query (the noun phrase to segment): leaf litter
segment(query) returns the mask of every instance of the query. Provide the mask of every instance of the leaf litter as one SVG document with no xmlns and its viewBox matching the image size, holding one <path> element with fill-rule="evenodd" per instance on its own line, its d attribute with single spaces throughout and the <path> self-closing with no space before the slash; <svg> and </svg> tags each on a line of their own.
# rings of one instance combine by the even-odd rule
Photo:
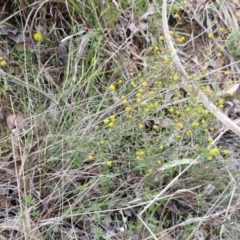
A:
<svg viewBox="0 0 240 240">
<path fill-rule="evenodd" d="M 32 57 L 34 63 L 40 64 L 41 72 L 36 75 L 30 84 L 38 89 L 41 85 L 41 91 L 36 94 L 27 89 L 29 94 L 28 113 L 2 115 L 10 132 L 9 137 L 12 143 L 12 158 L 8 159 L 10 165 L 1 166 L 1 170 L 6 178 L 1 181 L 7 188 L 1 192 L 1 199 L 0 203 L 2 208 L 18 209 L 18 201 L 26 200 L 28 195 L 34 195 L 32 191 L 25 186 L 31 186 L 31 182 L 39 201 L 34 207 L 36 211 L 30 211 L 31 207 L 25 209 L 24 228 L 20 228 L 16 214 L 1 224 L 2 230 L 10 233 L 14 230 L 21 232 L 27 236 L 42 240 L 42 235 L 56 222 L 53 235 L 57 240 L 65 230 L 69 229 L 68 239 L 76 239 L 76 235 L 82 239 L 94 236 L 96 229 L 101 230 L 104 237 L 131 239 L 148 239 L 150 231 L 144 223 L 140 228 L 131 230 L 127 229 L 128 224 L 137 224 L 138 215 L 148 203 L 144 203 L 134 206 L 125 203 L 143 196 L 146 201 L 153 201 L 153 192 L 145 195 L 141 192 L 143 188 L 154 189 L 158 192 L 165 188 L 182 167 L 191 164 L 194 160 L 190 158 L 180 158 L 174 161 L 165 163 L 151 173 L 142 181 L 138 170 L 134 170 L 132 175 L 127 173 L 124 178 L 118 177 L 115 183 L 109 179 L 107 184 L 101 182 L 105 173 L 100 166 L 94 166 L 85 161 L 83 166 L 75 173 L 70 164 L 62 162 L 64 155 L 72 151 L 76 151 L 76 160 L 79 156 L 83 157 L 78 149 L 74 150 L 69 147 L 74 143 L 67 143 L 68 135 L 63 139 L 49 129 L 43 127 L 44 120 L 36 121 L 36 131 L 31 135 L 25 138 L 25 130 L 29 130 L 24 116 L 30 115 L 34 105 L 32 97 L 37 99 L 49 107 L 45 109 L 49 114 L 43 114 L 47 119 L 57 125 L 67 115 L 75 117 L 73 112 L 65 110 L 71 105 L 73 110 L 79 102 L 75 100 L 82 92 L 68 86 L 72 84 L 64 80 L 80 78 L 80 85 L 83 78 L 69 74 L 68 63 L 75 62 L 70 66 L 80 70 L 82 75 L 87 61 L 91 62 L 89 69 L 95 66 L 103 66 L 92 59 L 86 59 L 95 33 L 92 29 L 71 33 L 61 34 L 54 27 L 50 30 L 43 24 L 41 30 L 46 36 L 46 40 L 55 41 L 45 52 L 36 44 L 35 49 L 31 48 L 32 52 L 37 51 Z M 157 15 L 156 7 L 150 4 L 139 18 L 132 10 L 122 11 L 112 24 L 114 30 L 104 34 L 103 42 L 106 46 L 104 64 L 109 63 L 108 71 L 115 60 L 129 80 L 131 74 L 137 74 L 139 69 L 145 70 L 148 61 L 147 54 L 148 47 L 152 45 L 151 26 L 151 18 Z M 155 237 L 173 239 L 178 239 L 176 235 L 183 236 L 181 230 L 169 231 L 176 224 L 178 211 L 196 214 L 197 204 L 195 200 L 197 193 L 175 183 L 170 190 L 172 195 L 162 208 L 157 202 L 151 218 L 157 221 L 163 217 L 167 219 L 166 223 L 160 222 Z M 200 40 L 200 36 L 197 41 L 192 40 L 180 46 L 179 53 L 189 53 L 195 60 L 190 63 L 186 60 L 186 68 L 199 69 L 204 57 L 203 51 L 206 39 Z M 19 52 L 27 52 L 24 40 L 28 39 L 29 33 L 9 25 L 4 21 L 0 28 L 3 37 L 11 40 Z M 222 73 L 226 66 L 225 61 L 221 58 L 213 61 L 214 65 L 214 71 L 210 71 L 211 75 L 208 79 L 209 89 L 213 88 L 220 93 L 227 77 Z M 60 23 L 63 27 L 66 16 L 74 21 L 73 17 L 62 10 L 62 5 L 57 9 L 54 3 L 49 2 L 47 18 L 60 20 L 51 22 L 54 26 Z M 196 8 L 195 14 L 204 22 L 202 11 L 211 11 L 212 5 L 205 1 L 193 1 L 187 5 Z M 174 127 L 175 121 L 167 117 L 159 120 L 154 116 L 153 124 L 168 132 Z M 168 105 L 175 106 L 182 102 L 172 102 L 174 96 L 168 88 L 165 92 L 165 105 L 161 105 L 159 109 L 164 110 L 168 109 Z M 188 21 L 184 28 L 179 22 L 180 29 L 192 37 L 203 35 L 200 28 L 191 36 L 193 32 Z M 95 219 L 94 210 L 87 215 L 80 206 L 85 204 L 96 205 L 96 212 L 103 216 L 97 216 L 101 220 Z M 52 156 L 49 151 L 47 136 L 52 137 L 51 145 L 61 142 L 64 152 L 51 148 Z M 208 227 L 202 227 L 197 230 L 196 239 L 205 237 L 208 232 Z M 170 147 L 176 143 L 177 132 L 172 132 L 165 147 Z M 107 206 L 101 199 L 107 199 L 113 196 L 118 196 L 122 201 L 121 205 L 112 198 L 113 203 Z M 226 91 L 228 95 L 237 95 L 239 86 L 236 84 L 229 87 Z M 64 193 L 57 195 L 53 190 L 61 187 L 65 187 L 65 191 L 69 196 L 65 199 L 60 197 Z M 18 78 L 27 81 L 24 77 L 24 67 L 21 71 L 13 71 Z M 66 108 L 58 98 L 56 92 L 63 90 L 60 95 L 66 97 L 63 102 L 68 103 Z M 68 208 L 76 213 L 71 215 L 67 209 L 66 217 L 58 216 Z M 15 103 L 18 110 L 22 112 L 21 103 L 16 99 Z M 87 82 L 85 92 L 85 97 L 91 90 Z M 90 81 L 96 81 L 95 76 L 85 76 Z M 211 28 L 215 25 L 216 21 L 207 21 Z M 8 67 L 2 70 L 9 74 L 12 68 Z M 58 129 L 62 129 L 66 124 L 66 119 L 63 124 L 59 124 Z M 77 44 L 75 51 L 71 52 L 71 45 Z M 84 21 L 81 16 L 76 19 L 84 25 Z M 45 56 L 38 57 L 38 51 L 44 52 Z M 34 9 L 35 14 L 42 14 L 38 8 Z M 113 108 L 108 111 L 116 113 L 118 108 Z M 38 77 L 43 71 L 44 81 Z M 68 98 L 69 91 L 73 93 L 74 97 Z M 25 179 L 25 172 L 29 175 L 30 180 Z M 19 195 L 20 190 L 25 191 L 23 196 Z M 120 6 L 114 2 L 115 7 L 120 10 Z M 166 230 L 165 236 L 160 231 L 164 229 Z M 47 167 L 53 161 L 55 166 Z M 44 174 L 37 178 L 35 174 Z M 183 219 L 189 219 L 186 213 Z M 143 218 L 147 223 L 147 214 Z M 34 169 L 31 176 L 29 169 Z M 199 45 L 193 48 L 194 42 Z M 73 121 L 70 125 L 79 124 Z M 49 55 L 51 59 L 57 59 L 49 62 Z M 208 185 L 209 177 L 205 177 Z M 200 162 L 195 161 L 196 165 L 200 165 Z M 22 147 L 29 144 L 31 147 Z M 78 196 L 78 191 L 83 196 Z M 11 191 L 11 185 L 15 190 Z M 11 64 L 15 59 L 9 61 Z M 12 201 L 7 200 L 9 196 Z M 187 97 L 183 102 L 188 101 Z M 92 109 L 89 103 L 88 108 Z M 59 16 L 59 11 L 63 11 Z M 43 133 L 43 137 L 38 136 Z M 76 208 L 81 210 L 76 212 Z M 121 185 L 122 181 L 126 182 Z M 59 209 L 55 209 L 56 205 Z M 34 218 L 37 214 L 38 218 Z"/>
</svg>

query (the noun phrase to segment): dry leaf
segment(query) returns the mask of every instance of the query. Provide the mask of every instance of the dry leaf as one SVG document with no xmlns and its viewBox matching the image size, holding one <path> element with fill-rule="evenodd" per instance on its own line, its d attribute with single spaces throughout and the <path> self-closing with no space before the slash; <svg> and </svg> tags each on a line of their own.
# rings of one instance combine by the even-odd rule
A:
<svg viewBox="0 0 240 240">
<path fill-rule="evenodd" d="M 216 60 L 215 63 L 214 67 L 213 71 L 214 69 L 213 75 L 216 76 L 217 79 L 222 81 L 225 75 L 224 75 L 222 70 L 224 62 L 224 59 L 222 58 L 220 58 Z"/>
<path fill-rule="evenodd" d="M 159 120 L 159 125 L 163 128 L 167 128 L 174 125 L 174 121 L 173 120 L 169 118 L 167 118 Z"/>
<path fill-rule="evenodd" d="M 230 87 L 227 91 L 227 92 L 229 95 L 233 95 L 234 94 L 235 95 L 240 93 L 239 85 L 240 86 L 239 84 L 234 84 L 234 85 Z"/>
<path fill-rule="evenodd" d="M 61 61 L 62 65 L 66 66 L 68 61 L 68 53 L 66 45 L 66 40 L 65 42 L 61 42 L 58 47 L 57 52 L 58 59 Z"/>
<path fill-rule="evenodd" d="M 25 119 L 23 114 L 19 113 L 20 114 L 12 114 L 7 117 L 6 122 L 9 129 L 18 128 L 22 127 L 24 123 L 24 121 Z"/>
<path fill-rule="evenodd" d="M 128 72 L 129 73 L 133 72 L 137 72 L 137 61 L 135 61 L 131 59 L 128 60 L 124 62 L 123 63 L 124 70 Z"/>
<path fill-rule="evenodd" d="M 10 39 L 16 43 L 19 43 L 23 41 L 23 35 L 19 30 L 19 29 L 8 23 L 4 22 L 4 23 L 0 25 L 0 35 L 5 35 Z"/>
<path fill-rule="evenodd" d="M 183 190 L 178 190 L 174 193 L 173 194 L 174 197 L 178 197 L 183 199 L 186 200 L 191 200 L 197 195 L 191 191 L 186 189 L 181 189 Z"/>
<path fill-rule="evenodd" d="M 12 205 L 9 198 L 7 198 L 4 196 L 0 196 L 0 207 L 2 208 L 9 209 L 13 206 Z"/>
</svg>

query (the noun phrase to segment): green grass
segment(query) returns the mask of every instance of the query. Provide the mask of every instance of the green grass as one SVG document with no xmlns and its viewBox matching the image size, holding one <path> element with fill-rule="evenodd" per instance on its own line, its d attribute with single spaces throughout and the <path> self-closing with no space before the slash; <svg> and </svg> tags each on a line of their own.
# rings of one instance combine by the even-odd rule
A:
<svg viewBox="0 0 240 240">
<path fill-rule="evenodd" d="M 209 62 L 216 62 L 219 49 L 203 30 L 189 31 L 190 25 L 186 10 L 186 2 L 175 2 L 167 7 L 171 17 L 169 21 L 170 29 L 173 33 L 172 39 L 188 75 L 182 74 L 171 55 L 173 49 L 168 48 L 166 38 L 160 24 L 163 18 L 161 5 L 143 21 L 148 33 L 142 33 L 141 17 L 148 11 L 150 5 L 147 1 L 108 3 L 102 6 L 96 1 L 72 1 L 56 3 L 49 1 L 43 4 L 47 12 L 54 11 L 53 15 L 41 11 L 41 3 L 21 2 L 19 10 L 15 4 L 9 17 L 13 25 L 23 30 L 27 37 L 24 48 L 16 51 L 16 42 L 11 46 L 4 37 L 5 50 L 1 56 L 6 63 L 1 70 L 0 92 L 2 120 L 0 130 L 0 155 L 2 159 L 2 170 L 1 184 L 6 191 L 2 193 L 0 230 L 0 236 L 10 239 L 92 239 L 170 239 L 192 239 L 198 230 L 207 239 L 234 236 L 238 238 L 237 224 L 239 216 L 236 210 L 238 206 L 238 173 L 223 146 L 215 145 L 214 140 L 220 127 L 216 118 L 206 107 L 197 94 L 196 88 L 201 90 L 220 110 L 224 108 L 226 91 L 233 85 L 234 73 L 231 69 L 223 68 L 224 83 L 218 84 L 223 80 L 214 74 L 212 86 L 206 78 Z M 6 118 L 12 113 L 24 113 L 26 124 L 16 133 L 6 125 Z M 225 32 L 218 31 L 224 23 L 223 19 L 210 27 L 224 48 L 230 40 L 230 26 L 224 26 Z M 68 52 L 67 58 L 59 55 L 59 43 L 67 38 L 63 43 Z M 33 36 L 37 32 L 42 35 L 42 41 L 34 41 Z M 5 223 L 13 221 L 17 222 L 18 230 Z M 197 56 L 195 62 L 190 60 L 188 55 Z M 234 218 L 226 219 L 231 209 Z M 12 213 L 7 214 L 7 203 Z M 208 8 L 204 14 L 212 14 Z M 199 50 L 193 47 L 195 40 Z"/>
</svg>

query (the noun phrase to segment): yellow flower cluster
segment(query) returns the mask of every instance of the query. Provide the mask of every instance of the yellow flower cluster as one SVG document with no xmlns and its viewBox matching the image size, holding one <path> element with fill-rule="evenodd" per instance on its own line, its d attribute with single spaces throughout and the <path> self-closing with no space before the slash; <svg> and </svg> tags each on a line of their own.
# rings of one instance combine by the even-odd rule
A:
<svg viewBox="0 0 240 240">
<path fill-rule="evenodd" d="M 136 155 L 135 153 L 136 156 L 136 160 L 141 160 L 141 157 L 144 156 L 145 152 L 144 154 L 144 151 L 136 151 Z"/>
<path fill-rule="evenodd" d="M 108 127 L 113 127 L 114 125 L 115 120 L 116 122 L 116 116 L 115 115 L 111 115 L 110 117 L 103 120 L 103 122 L 104 124 L 110 126 Z"/>
<path fill-rule="evenodd" d="M 183 43 L 185 41 L 185 37 L 183 36 L 179 38 L 176 38 L 176 41 L 179 43 Z"/>
<path fill-rule="evenodd" d="M 214 148 L 210 150 L 209 149 L 209 154 L 213 156 L 215 156 L 219 154 L 219 152 L 218 148 L 214 147 L 216 148 Z"/>
</svg>

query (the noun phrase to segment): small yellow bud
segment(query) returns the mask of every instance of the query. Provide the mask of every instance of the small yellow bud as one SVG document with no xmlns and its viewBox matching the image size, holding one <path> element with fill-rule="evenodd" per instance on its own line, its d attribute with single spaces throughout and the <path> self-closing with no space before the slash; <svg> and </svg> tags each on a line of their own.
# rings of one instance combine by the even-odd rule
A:
<svg viewBox="0 0 240 240">
<path fill-rule="evenodd" d="M 109 122 L 109 118 L 108 120 L 107 118 L 103 120 L 104 124 L 108 124 Z"/>
<path fill-rule="evenodd" d="M 4 60 L 3 59 L 0 63 L 1 68 L 2 67 L 5 67 L 7 64 L 8 63 Z"/>
<path fill-rule="evenodd" d="M 107 166 L 110 166 L 108 167 L 112 166 L 112 161 L 108 161 L 106 162 Z"/>
<path fill-rule="evenodd" d="M 95 158 L 91 155 L 89 155 L 88 158 L 88 160 L 93 160 Z"/>
<path fill-rule="evenodd" d="M 115 91 L 115 87 L 112 83 L 109 87 L 110 92 L 111 91 Z"/>
<path fill-rule="evenodd" d="M 162 41 L 164 41 L 164 36 L 159 36 L 159 40 Z"/>
<path fill-rule="evenodd" d="M 108 124 L 109 127 L 113 127 L 114 123 L 112 122 Z"/>
<path fill-rule="evenodd" d="M 209 35 L 208 33 L 208 38 L 211 39 L 213 38 L 213 34 L 211 32 Z"/>
</svg>

